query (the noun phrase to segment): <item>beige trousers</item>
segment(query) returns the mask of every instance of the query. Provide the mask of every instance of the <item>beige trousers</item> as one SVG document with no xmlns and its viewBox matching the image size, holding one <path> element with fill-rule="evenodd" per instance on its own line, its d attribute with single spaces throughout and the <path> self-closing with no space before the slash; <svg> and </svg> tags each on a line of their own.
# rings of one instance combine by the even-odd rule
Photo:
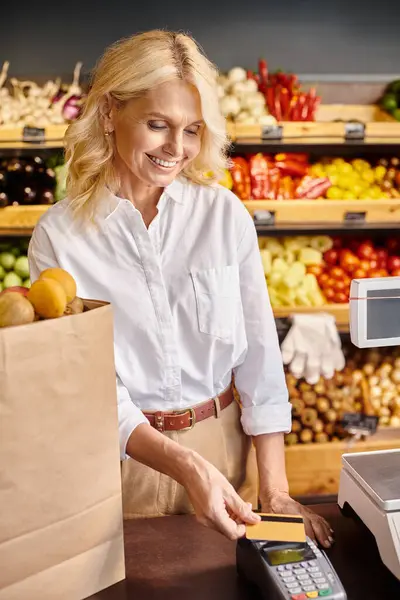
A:
<svg viewBox="0 0 400 600">
<path fill-rule="evenodd" d="M 258 496 L 258 478 L 255 451 L 251 439 L 244 434 L 240 421 L 240 407 L 234 400 L 227 408 L 220 412 L 219 417 L 212 417 L 198 423 L 190 430 L 165 432 L 164 435 L 184 446 L 197 452 L 216 467 L 228 480 L 246 502 L 252 502 L 253 508 L 257 508 Z M 124 519 L 192 513 L 193 509 L 185 489 L 172 479 L 130 458 L 121 463 L 123 505 Z"/>
</svg>

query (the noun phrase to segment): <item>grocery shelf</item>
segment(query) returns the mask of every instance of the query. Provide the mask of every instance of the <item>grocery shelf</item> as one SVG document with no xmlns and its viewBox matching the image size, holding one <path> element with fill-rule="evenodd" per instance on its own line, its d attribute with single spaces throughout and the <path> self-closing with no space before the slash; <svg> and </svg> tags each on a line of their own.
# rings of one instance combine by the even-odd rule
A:
<svg viewBox="0 0 400 600">
<path fill-rule="evenodd" d="M 49 206 L 47 205 L 37 205 L 33 206 L 11 206 L 1 209 L 0 210 L 0 235 L 29 235 L 29 234 L 35 226 L 40 217 L 48 210 Z"/>
<path fill-rule="evenodd" d="M 294 314 L 317 314 L 323 312 L 331 314 L 335 319 L 339 331 L 346 333 L 349 331 L 349 304 L 327 304 L 320 307 L 308 307 L 304 306 L 286 307 L 275 307 L 273 310 L 275 318 L 280 319 L 289 318 Z"/>
<path fill-rule="evenodd" d="M 14 151 L 18 150 L 23 151 L 63 148 L 64 144 L 63 140 L 68 125 L 50 125 L 44 128 L 33 128 L 15 127 L 11 128 L 5 127 L 0 127 L 0 152 L 9 151 Z"/>
<path fill-rule="evenodd" d="M 376 138 L 369 140 L 345 140 L 338 138 L 304 138 L 277 140 L 264 140 L 257 138 L 247 138 L 247 137 L 233 142 L 232 151 L 235 154 L 241 154 L 246 153 L 251 154 L 259 152 L 269 153 L 278 153 L 283 151 L 297 153 L 306 153 L 316 155 L 326 154 L 324 155 L 343 157 L 353 156 L 357 154 L 391 155 L 398 152 L 400 147 L 400 137 L 389 140 L 385 138 L 381 139 Z"/>
<path fill-rule="evenodd" d="M 254 200 L 245 201 L 244 204 L 253 217 L 259 234 L 283 235 L 289 232 L 310 231 L 343 232 L 347 231 L 353 233 L 357 231 L 388 230 L 398 231 L 400 227 L 400 199 L 382 199 L 380 200 Z"/>
</svg>

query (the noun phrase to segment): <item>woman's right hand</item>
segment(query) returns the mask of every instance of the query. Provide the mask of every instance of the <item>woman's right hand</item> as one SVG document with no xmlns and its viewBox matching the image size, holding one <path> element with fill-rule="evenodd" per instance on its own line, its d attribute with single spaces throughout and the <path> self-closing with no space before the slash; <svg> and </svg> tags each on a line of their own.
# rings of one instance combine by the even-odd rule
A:
<svg viewBox="0 0 400 600">
<path fill-rule="evenodd" d="M 235 540 L 245 535 L 245 524 L 254 524 L 259 522 L 260 517 L 252 511 L 252 506 L 242 500 L 233 487 L 222 474 L 211 464 L 195 453 L 191 457 L 189 468 L 182 481 L 194 508 L 197 519 L 202 525 L 215 529 L 230 539 Z"/>
</svg>

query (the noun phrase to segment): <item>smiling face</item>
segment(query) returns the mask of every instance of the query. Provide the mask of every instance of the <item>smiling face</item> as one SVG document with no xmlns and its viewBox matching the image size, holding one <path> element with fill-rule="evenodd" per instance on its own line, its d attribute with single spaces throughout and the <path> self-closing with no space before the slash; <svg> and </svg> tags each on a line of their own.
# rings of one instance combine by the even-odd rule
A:
<svg viewBox="0 0 400 600">
<path fill-rule="evenodd" d="M 129 177 L 131 184 L 162 188 L 170 184 L 175 177 L 198 155 L 201 147 L 201 138 L 203 126 L 199 93 L 195 87 L 181 80 L 174 80 L 160 85 L 148 92 L 146 96 L 128 101 L 123 107 L 113 109 L 111 113 L 112 128 L 114 132 L 116 149 L 116 167 L 122 179 Z"/>
</svg>

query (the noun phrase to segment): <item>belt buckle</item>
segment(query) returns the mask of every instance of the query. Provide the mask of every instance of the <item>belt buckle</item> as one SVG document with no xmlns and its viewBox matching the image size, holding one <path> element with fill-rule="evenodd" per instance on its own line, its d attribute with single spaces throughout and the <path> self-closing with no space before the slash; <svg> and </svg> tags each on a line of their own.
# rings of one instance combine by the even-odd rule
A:
<svg viewBox="0 0 400 600">
<path fill-rule="evenodd" d="M 179 430 L 180 431 L 188 431 L 193 429 L 196 423 L 196 414 L 193 408 L 187 408 L 187 409 L 180 411 L 176 411 L 175 414 L 178 415 L 182 415 L 188 412 L 190 413 L 191 421 L 190 425 Z"/>
</svg>

